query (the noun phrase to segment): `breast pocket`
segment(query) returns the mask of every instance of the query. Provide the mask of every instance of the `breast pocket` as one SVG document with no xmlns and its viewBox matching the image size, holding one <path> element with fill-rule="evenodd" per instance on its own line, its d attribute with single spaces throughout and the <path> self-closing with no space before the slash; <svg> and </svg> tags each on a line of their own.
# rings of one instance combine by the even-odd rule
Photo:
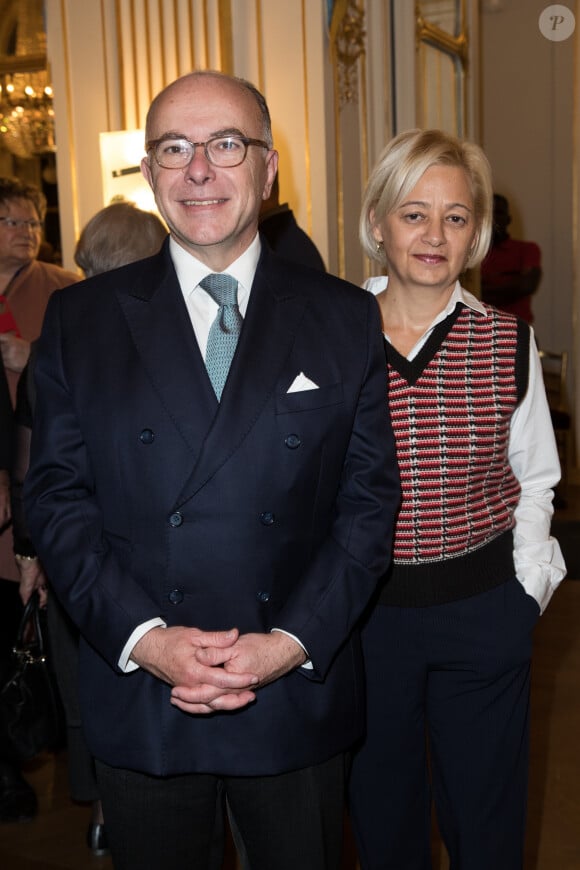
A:
<svg viewBox="0 0 580 870">
<path fill-rule="evenodd" d="M 323 386 L 316 389 L 306 390 L 278 395 L 276 398 L 276 414 L 283 414 L 314 410 L 339 404 L 343 402 L 343 383 L 336 383 L 327 386 Z"/>
</svg>

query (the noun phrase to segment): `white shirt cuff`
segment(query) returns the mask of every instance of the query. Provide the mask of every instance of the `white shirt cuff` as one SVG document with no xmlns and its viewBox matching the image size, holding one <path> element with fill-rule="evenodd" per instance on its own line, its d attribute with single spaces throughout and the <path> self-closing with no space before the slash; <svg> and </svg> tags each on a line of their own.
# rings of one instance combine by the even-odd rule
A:
<svg viewBox="0 0 580 870">
<path fill-rule="evenodd" d="M 272 628 L 270 632 L 277 632 L 282 633 L 291 638 L 300 646 L 308 657 L 308 652 L 304 646 L 298 638 L 289 632 L 282 629 L 276 628 Z M 302 664 L 301 667 L 309 670 L 313 670 L 313 664 L 307 657 L 307 661 Z"/>
<path fill-rule="evenodd" d="M 118 662 L 118 666 L 123 672 L 128 673 L 140 668 L 138 664 L 129 660 L 134 647 L 143 636 L 154 627 L 167 627 L 165 622 L 159 617 L 150 620 L 137 626 L 131 634 L 121 653 Z"/>
</svg>

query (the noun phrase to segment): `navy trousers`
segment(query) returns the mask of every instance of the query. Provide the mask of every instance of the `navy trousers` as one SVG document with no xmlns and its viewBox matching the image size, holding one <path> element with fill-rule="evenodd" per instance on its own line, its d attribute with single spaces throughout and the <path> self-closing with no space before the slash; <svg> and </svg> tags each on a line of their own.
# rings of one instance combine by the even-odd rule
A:
<svg viewBox="0 0 580 870">
<path fill-rule="evenodd" d="M 518 870 L 522 867 L 527 795 L 530 668 L 533 629 L 539 615 L 539 606 L 515 578 L 501 586 L 465 600 L 426 608 L 375 607 L 362 633 L 367 679 L 367 735 L 353 757 L 349 796 L 351 820 L 363 870 L 429 870 L 431 800 L 435 806 L 440 831 L 450 857 L 450 870 Z"/>
</svg>

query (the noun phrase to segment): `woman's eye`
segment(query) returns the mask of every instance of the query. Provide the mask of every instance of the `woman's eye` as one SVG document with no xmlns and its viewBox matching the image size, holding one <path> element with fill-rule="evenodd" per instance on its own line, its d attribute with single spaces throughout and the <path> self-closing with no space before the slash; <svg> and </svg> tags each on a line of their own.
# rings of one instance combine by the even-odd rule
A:
<svg viewBox="0 0 580 870">
<path fill-rule="evenodd" d="M 450 215 L 448 219 L 452 223 L 458 225 L 464 225 L 467 223 L 466 218 L 460 215 Z"/>
<path fill-rule="evenodd" d="M 417 222 L 421 220 L 423 216 L 422 214 L 417 212 L 416 212 L 405 214 L 404 217 L 408 222 L 413 222 L 411 223 Z"/>
</svg>

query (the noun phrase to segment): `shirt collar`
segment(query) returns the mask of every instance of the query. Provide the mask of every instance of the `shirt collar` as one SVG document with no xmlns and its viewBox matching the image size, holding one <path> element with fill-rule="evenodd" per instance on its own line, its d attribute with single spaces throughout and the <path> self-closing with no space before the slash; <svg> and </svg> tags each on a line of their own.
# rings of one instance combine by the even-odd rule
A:
<svg viewBox="0 0 580 870">
<path fill-rule="evenodd" d="M 197 291 L 200 281 L 212 272 L 207 266 L 187 251 L 171 237 L 169 243 L 169 250 L 183 294 L 186 298 L 190 293 Z M 247 301 L 254 278 L 261 251 L 261 241 L 257 232 L 254 239 L 242 255 L 227 267 L 224 272 L 238 280 L 238 303 L 241 309 Z"/>
<path fill-rule="evenodd" d="M 479 299 L 460 285 L 459 281 L 457 281 L 451 296 L 445 309 L 437 318 L 437 322 L 444 319 L 454 310 L 458 302 L 462 303 L 476 312 L 486 317 L 488 316 L 488 312 Z"/>
<path fill-rule="evenodd" d="M 463 288 L 457 281 L 446 306 L 434 319 L 421 337 L 416 343 L 407 356 L 408 359 L 413 359 L 424 345 L 435 327 L 449 316 L 455 309 L 458 303 L 463 304 L 481 316 L 488 317 L 488 311 L 480 301 L 471 293 Z M 375 295 L 385 290 L 388 284 L 388 277 L 383 276 L 367 279 L 364 284 L 364 288 Z M 390 340 L 388 333 L 384 333 L 386 338 Z"/>
<path fill-rule="evenodd" d="M 434 319 L 426 331 L 425 335 L 430 334 L 434 327 L 447 318 L 455 309 L 458 303 L 461 303 L 475 312 L 483 316 L 487 317 L 488 313 L 482 303 L 471 293 L 463 288 L 457 280 L 454 289 L 445 307 Z"/>
<path fill-rule="evenodd" d="M 450 314 L 453 312 L 458 302 L 462 303 L 477 313 L 487 317 L 489 313 L 480 300 L 471 293 L 463 288 L 457 280 L 453 291 L 444 309 L 439 313 L 430 326 L 429 329 L 446 318 Z M 381 276 L 367 279 L 362 286 L 374 295 L 377 295 L 386 289 L 388 285 L 388 276 Z"/>
</svg>

